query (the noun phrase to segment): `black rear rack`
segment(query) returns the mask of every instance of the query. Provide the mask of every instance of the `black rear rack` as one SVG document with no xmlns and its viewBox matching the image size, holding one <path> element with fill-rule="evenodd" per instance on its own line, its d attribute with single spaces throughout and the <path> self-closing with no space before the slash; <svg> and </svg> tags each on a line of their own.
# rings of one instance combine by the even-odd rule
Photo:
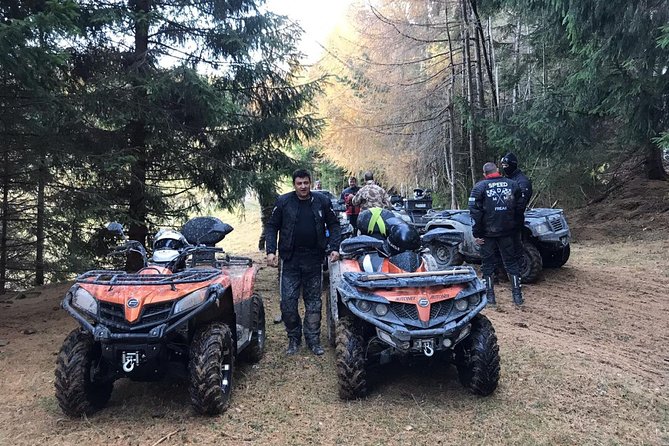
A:
<svg viewBox="0 0 669 446">
<path fill-rule="evenodd" d="M 102 270 L 95 270 L 89 271 L 78 276 L 75 280 L 78 283 L 115 286 L 136 285 L 173 285 L 177 284 L 202 282 L 211 280 L 222 274 L 222 271 L 214 269 L 194 269 L 170 274 L 142 274 L 128 273 L 124 271 Z"/>
</svg>

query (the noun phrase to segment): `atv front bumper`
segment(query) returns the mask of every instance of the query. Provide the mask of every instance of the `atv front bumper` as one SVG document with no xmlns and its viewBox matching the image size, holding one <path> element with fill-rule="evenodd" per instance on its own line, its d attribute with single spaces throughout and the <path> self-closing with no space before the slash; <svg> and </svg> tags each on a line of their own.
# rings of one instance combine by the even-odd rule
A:
<svg viewBox="0 0 669 446">
<path fill-rule="evenodd" d="M 438 327 L 423 329 L 414 329 L 404 326 L 394 326 L 377 319 L 369 314 L 361 311 L 354 305 L 347 305 L 348 309 L 356 316 L 372 325 L 376 328 L 377 337 L 385 343 L 406 353 L 412 350 L 421 351 L 415 347 L 425 340 L 433 340 L 434 351 L 450 349 L 468 335 L 471 320 L 487 306 L 487 298 L 483 296 L 480 303 L 461 318 L 446 323 Z"/>
<path fill-rule="evenodd" d="M 95 318 L 91 315 L 87 315 L 71 305 L 72 295 L 68 293 L 62 302 L 62 306 L 73 318 L 77 320 L 82 327 L 93 335 L 95 340 L 99 342 L 121 341 L 137 343 L 159 343 L 186 323 L 205 311 L 217 302 L 218 298 L 218 293 L 211 293 L 209 297 L 201 304 L 191 310 L 186 312 L 182 315 L 175 315 L 167 321 L 159 324 L 151 328 L 146 332 L 137 333 L 133 332 L 123 332 L 113 331 L 108 327 L 100 323 L 92 323 L 88 320 Z"/>
</svg>

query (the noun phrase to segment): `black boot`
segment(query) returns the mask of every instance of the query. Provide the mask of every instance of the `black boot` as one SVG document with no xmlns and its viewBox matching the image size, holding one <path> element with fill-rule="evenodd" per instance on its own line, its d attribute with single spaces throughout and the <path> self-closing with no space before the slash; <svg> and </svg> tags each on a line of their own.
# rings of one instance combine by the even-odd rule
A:
<svg viewBox="0 0 669 446">
<path fill-rule="evenodd" d="M 318 342 L 313 342 L 308 345 L 309 349 L 311 350 L 313 354 L 319 356 L 324 354 L 324 350 L 320 343 Z"/>
<path fill-rule="evenodd" d="M 521 281 L 520 276 L 512 276 L 510 277 L 512 284 L 512 293 L 513 301 L 515 305 L 519 306 L 523 305 L 524 301 L 522 294 L 521 285 Z"/>
<path fill-rule="evenodd" d="M 492 276 L 485 276 L 484 279 L 486 286 L 486 294 L 488 302 L 487 305 L 491 307 L 495 307 L 496 305 L 496 299 L 494 289 L 494 280 Z"/>
<path fill-rule="evenodd" d="M 289 343 L 287 348 L 285 352 L 286 355 L 292 355 L 296 354 L 300 346 L 300 340 L 295 338 L 289 338 Z"/>
</svg>

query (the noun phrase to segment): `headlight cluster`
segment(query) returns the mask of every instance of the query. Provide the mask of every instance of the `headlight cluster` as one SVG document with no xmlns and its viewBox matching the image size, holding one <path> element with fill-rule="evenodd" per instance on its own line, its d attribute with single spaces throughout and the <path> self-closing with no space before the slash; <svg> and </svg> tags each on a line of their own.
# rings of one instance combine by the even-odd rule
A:
<svg viewBox="0 0 669 446">
<path fill-rule="evenodd" d="M 372 311 L 376 316 L 383 317 L 388 313 L 389 309 L 387 304 L 381 303 L 376 303 L 365 300 L 357 300 L 356 307 L 362 312 L 366 313 Z"/>
<path fill-rule="evenodd" d="M 97 314 L 98 308 L 98 302 L 89 292 L 82 288 L 78 288 L 74 294 L 72 298 L 72 305 L 73 305 L 81 310 L 91 314 Z"/>
<path fill-rule="evenodd" d="M 476 293 L 471 295 L 466 298 L 459 299 L 455 301 L 455 308 L 459 311 L 465 311 L 469 308 L 473 308 L 480 304 L 481 298 L 480 294 Z"/>
<path fill-rule="evenodd" d="M 182 312 L 190 309 L 202 303 L 206 299 L 207 295 L 207 288 L 202 288 L 187 295 L 181 299 L 177 302 L 174 308 L 174 313 Z"/>
<path fill-rule="evenodd" d="M 542 223 L 535 228 L 538 235 L 546 234 L 547 233 L 552 231 L 552 230 L 551 226 L 547 223 Z"/>
</svg>

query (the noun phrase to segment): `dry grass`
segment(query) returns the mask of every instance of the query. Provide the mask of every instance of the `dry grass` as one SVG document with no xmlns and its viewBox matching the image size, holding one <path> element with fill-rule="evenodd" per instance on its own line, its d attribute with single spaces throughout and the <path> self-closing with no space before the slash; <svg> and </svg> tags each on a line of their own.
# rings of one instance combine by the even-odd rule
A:
<svg viewBox="0 0 669 446">
<path fill-rule="evenodd" d="M 511 307 L 509 290 L 503 286 L 498 290 L 500 311 L 488 312 L 499 338 L 502 361 L 500 388 L 489 398 L 478 398 L 467 393 L 459 384 L 454 369 L 438 362 L 397 363 L 382 370 L 368 399 L 344 403 L 338 399 L 333 350 L 318 358 L 303 350 L 296 357 L 284 357 L 285 335 L 281 325 L 268 324 L 268 354 L 257 366 L 240 365 L 236 373 L 232 407 L 225 415 L 201 419 L 192 412 L 182 380 L 172 380 L 160 383 L 118 382 L 108 408 L 87 419 L 69 420 L 59 411 L 53 395 L 54 356 L 67 332 L 77 325 L 56 306 L 67 285 L 46 288 L 40 297 L 1 304 L 0 338 L 10 342 L 0 349 L 0 396 L 0 445 L 88 445 L 152 445 L 164 438 L 161 445 L 211 444 L 370 445 L 524 444 L 529 445 L 669 445 L 669 358 L 666 351 L 669 344 L 666 257 L 669 240 L 644 249 L 633 243 L 573 245 L 573 256 L 565 268 L 547 272 L 542 283 L 526 287 L 527 308 L 523 313 Z M 248 209 L 246 221 L 236 221 L 233 216 L 222 216 L 237 229 L 222 245 L 232 252 L 254 251 L 257 240 L 256 213 Z M 275 270 L 262 267 L 258 284 L 268 310 L 268 321 L 278 307 Z M 38 331 L 30 336 L 21 333 L 28 326 Z"/>
</svg>

